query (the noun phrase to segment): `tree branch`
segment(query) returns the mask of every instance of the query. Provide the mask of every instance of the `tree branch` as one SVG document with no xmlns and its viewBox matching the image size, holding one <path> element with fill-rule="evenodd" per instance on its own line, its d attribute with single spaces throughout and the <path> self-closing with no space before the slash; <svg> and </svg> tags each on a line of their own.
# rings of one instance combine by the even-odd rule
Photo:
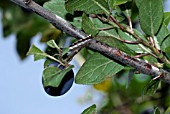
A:
<svg viewBox="0 0 170 114">
<path fill-rule="evenodd" d="M 134 68 L 142 73 L 149 75 L 153 76 L 151 77 L 155 77 L 159 76 L 161 80 L 165 82 L 170 83 L 170 73 L 162 69 L 159 69 L 150 64 L 145 62 L 146 61 L 139 60 L 135 58 L 131 57 L 125 53 L 116 48 L 113 48 L 94 39 L 90 39 L 89 42 L 88 47 L 101 53 L 108 56 L 125 64 Z M 13 2 L 27 9 L 31 10 L 44 18 L 54 25 L 57 28 L 62 30 L 68 34 L 78 39 L 84 38 L 88 36 L 88 35 L 78 29 L 69 23 L 65 20 L 58 16 L 52 13 L 39 5 L 33 1 L 27 4 L 25 4 L 25 0 L 10 0 Z"/>
</svg>

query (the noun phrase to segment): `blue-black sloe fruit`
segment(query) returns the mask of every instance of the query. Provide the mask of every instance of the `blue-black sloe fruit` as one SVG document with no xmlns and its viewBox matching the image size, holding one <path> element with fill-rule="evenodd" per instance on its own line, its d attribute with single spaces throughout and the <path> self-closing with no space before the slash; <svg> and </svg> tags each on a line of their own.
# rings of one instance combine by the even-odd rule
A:
<svg viewBox="0 0 170 114">
<path fill-rule="evenodd" d="M 73 70 L 70 70 L 70 71 L 66 73 L 66 74 L 62 80 L 59 86 L 58 87 L 54 87 L 50 86 L 44 87 L 45 92 L 49 95 L 54 96 L 60 96 L 64 94 L 72 87 L 74 80 L 74 74 Z M 53 66 L 58 67 L 62 70 L 66 67 L 62 66 L 61 64 L 60 66 L 58 62 L 54 62 L 52 63 L 48 66 Z M 42 78 L 42 82 L 43 84 L 43 80 Z"/>
</svg>

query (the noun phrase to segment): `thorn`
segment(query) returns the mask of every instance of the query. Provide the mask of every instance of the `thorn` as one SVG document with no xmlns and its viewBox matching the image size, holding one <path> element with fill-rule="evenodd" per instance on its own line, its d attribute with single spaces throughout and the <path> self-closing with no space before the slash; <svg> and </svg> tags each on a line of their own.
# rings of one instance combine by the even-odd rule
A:
<svg viewBox="0 0 170 114">
<path fill-rule="evenodd" d="M 151 54 L 147 53 L 145 54 L 140 54 L 133 57 L 135 58 L 139 58 L 150 55 Z"/>
<path fill-rule="evenodd" d="M 88 36 L 79 40 L 72 44 L 69 48 L 69 50 L 73 50 L 80 47 L 82 48 L 86 46 L 86 44 L 88 44 L 90 40 L 91 42 L 92 37 L 93 36 L 89 35 Z"/>
<path fill-rule="evenodd" d="M 157 76 L 152 79 L 153 80 L 155 80 L 163 77 L 163 75 L 161 74 Z"/>
<path fill-rule="evenodd" d="M 32 0 L 24 0 L 24 2 L 26 5 L 30 4 Z"/>
<path fill-rule="evenodd" d="M 135 71 L 135 74 L 140 74 L 142 72 L 138 71 Z"/>
</svg>

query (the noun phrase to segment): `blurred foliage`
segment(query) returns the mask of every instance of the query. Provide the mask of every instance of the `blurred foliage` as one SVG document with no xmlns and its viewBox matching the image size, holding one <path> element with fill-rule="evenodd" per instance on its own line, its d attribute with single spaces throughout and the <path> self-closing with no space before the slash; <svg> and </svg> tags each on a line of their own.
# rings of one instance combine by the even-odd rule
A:
<svg viewBox="0 0 170 114">
<path fill-rule="evenodd" d="M 101 105 L 104 104 L 106 104 L 99 110 L 100 114 L 144 114 L 153 114 L 154 110 L 154 106 L 158 107 L 161 112 L 163 112 L 168 109 L 168 108 L 170 105 L 170 99 L 169 92 L 170 94 L 169 84 L 161 83 L 159 83 L 159 88 L 155 94 L 154 95 L 142 94 L 142 92 L 146 86 L 149 82 L 150 78 L 147 77 L 149 76 L 139 74 L 135 74 L 131 80 L 131 82 L 128 88 L 126 88 L 127 81 L 126 83 L 126 81 L 127 79 L 123 77 L 127 77 L 127 75 L 128 75 L 126 71 L 120 73 L 123 75 L 118 74 L 113 80 L 112 78 L 112 85 L 104 98 L 105 99 L 102 99 Z M 97 89 L 99 88 L 96 89 L 101 90 L 101 88 Z"/>
<path fill-rule="evenodd" d="M 54 27 L 50 25 L 50 23 L 46 21 L 46 20 L 39 16 L 26 9 L 22 8 L 17 5 L 13 3 L 8 0 L 4 0 L 0 2 L 0 7 L 2 10 L 2 18 L 3 34 L 4 38 L 6 38 L 10 35 L 12 34 L 16 34 L 16 49 L 21 59 L 25 59 L 27 53 L 30 47 L 30 45 L 31 39 L 39 33 L 41 33 L 41 42 L 45 42 L 51 39 L 56 39 L 61 33 L 59 30 L 55 29 L 54 28 Z M 42 4 L 48 0 L 37 0 L 35 1 L 41 5 L 44 5 Z"/>
</svg>

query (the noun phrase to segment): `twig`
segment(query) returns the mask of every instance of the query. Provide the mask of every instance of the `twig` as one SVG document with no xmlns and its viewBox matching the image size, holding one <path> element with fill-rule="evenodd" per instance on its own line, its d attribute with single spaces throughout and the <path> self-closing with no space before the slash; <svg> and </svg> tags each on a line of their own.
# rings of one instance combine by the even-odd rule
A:
<svg viewBox="0 0 170 114">
<path fill-rule="evenodd" d="M 163 55 L 162 54 L 160 55 L 161 54 L 157 52 L 159 52 L 155 47 L 154 45 L 151 45 L 142 39 L 136 34 L 127 28 L 128 29 L 123 30 L 133 36 L 135 38 L 136 38 L 137 41 L 143 45 L 147 47 L 153 52 L 152 55 L 153 55 L 160 59 L 162 62 L 170 64 L 170 61 Z"/>
<path fill-rule="evenodd" d="M 161 75 L 158 76 L 153 78 L 152 80 L 154 80 L 164 77 Z"/>
<path fill-rule="evenodd" d="M 130 16 L 126 17 L 128 18 L 128 22 L 130 27 L 130 30 L 133 31 L 132 24 L 132 22 Z"/>
<path fill-rule="evenodd" d="M 111 27 L 101 28 L 99 28 L 99 31 L 101 31 L 113 29 L 112 25 Z"/>
<path fill-rule="evenodd" d="M 82 48 L 77 48 L 77 49 L 72 51 L 69 55 L 65 61 L 67 62 L 65 63 L 69 63 L 73 58 L 81 49 Z"/>
<path fill-rule="evenodd" d="M 108 20 L 104 18 L 100 17 L 102 16 L 97 15 L 97 18 L 103 22 L 108 22 Z"/>
<path fill-rule="evenodd" d="M 110 17 L 114 23 L 118 26 L 119 26 L 119 28 L 123 31 L 128 33 L 134 37 L 137 41 L 138 42 L 149 48 L 152 52 L 153 51 L 154 52 L 150 55 L 155 55 L 153 56 L 158 58 L 163 62 L 169 64 L 170 64 L 170 61 L 162 54 L 161 54 L 157 48 L 158 47 L 154 47 L 157 45 L 150 45 L 150 44 L 146 42 L 142 39 L 136 34 L 134 32 L 132 28 L 131 29 L 131 25 L 129 22 L 130 26 L 130 29 L 126 28 L 125 28 L 121 25 L 119 23 L 111 14 Z M 128 22 L 129 20 L 131 18 L 128 18 Z"/>
<path fill-rule="evenodd" d="M 149 36 L 147 37 L 150 43 L 150 45 L 153 45 L 154 46 L 152 37 Z"/>
<path fill-rule="evenodd" d="M 124 27 L 121 25 L 119 23 L 112 15 L 110 15 L 110 19 L 119 26 L 119 28 L 123 31 L 124 31 Z"/>
<path fill-rule="evenodd" d="M 149 75 L 150 75 L 153 77 L 160 76 L 158 75 L 162 75 L 164 76 L 160 79 L 168 83 L 170 83 L 170 73 L 162 69 L 163 70 L 159 70 L 159 69 L 144 61 L 133 58 L 116 48 L 113 48 L 94 39 L 92 39 L 89 43 L 88 47 L 110 57 L 119 61 L 125 64 L 134 68 L 142 73 Z M 60 29 L 74 37 L 79 39 L 84 38 L 88 35 L 76 28 L 65 20 L 58 16 L 45 9 L 33 1 L 26 5 L 24 2 L 24 0 L 10 0 L 21 6 L 26 8 L 27 9 L 31 10 L 46 19 L 50 22 L 56 27 Z M 124 29 L 123 27 L 122 29 Z"/>
<path fill-rule="evenodd" d="M 145 53 L 147 54 L 142 54 L 134 56 L 135 58 L 139 58 L 150 55 L 149 53 Z"/>
<path fill-rule="evenodd" d="M 134 45 L 138 44 L 139 44 L 139 43 L 135 41 L 131 41 L 120 39 L 121 42 L 129 44 L 136 44 Z"/>
<path fill-rule="evenodd" d="M 152 36 L 153 42 L 153 44 L 155 48 L 157 53 L 160 54 L 160 53 L 156 45 L 155 40 Z"/>
</svg>

